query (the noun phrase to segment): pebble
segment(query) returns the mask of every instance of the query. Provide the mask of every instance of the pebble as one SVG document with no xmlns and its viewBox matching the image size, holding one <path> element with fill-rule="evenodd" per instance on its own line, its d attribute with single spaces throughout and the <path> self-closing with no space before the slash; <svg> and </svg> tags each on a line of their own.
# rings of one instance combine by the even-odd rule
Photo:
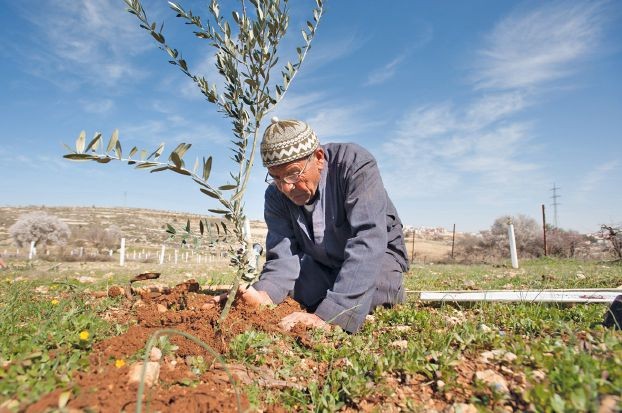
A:
<svg viewBox="0 0 622 413">
<path fill-rule="evenodd" d="M 448 412 L 453 413 L 477 413 L 477 409 L 474 405 L 470 404 L 462 403 L 454 403 Z"/>
<path fill-rule="evenodd" d="M 598 413 L 612 413 L 619 412 L 618 408 L 620 400 L 618 396 L 607 395 L 602 398 L 598 411 Z"/>
<path fill-rule="evenodd" d="M 408 345 L 408 341 L 406 340 L 397 340 L 390 343 L 391 347 L 403 349 L 406 349 Z"/>
<path fill-rule="evenodd" d="M 159 313 L 163 313 L 167 311 L 167 307 L 161 304 L 157 304 L 157 310 Z"/>
<path fill-rule="evenodd" d="M 506 381 L 504 377 L 492 370 L 488 369 L 483 371 L 477 371 L 475 374 L 475 378 L 483 382 L 495 391 L 506 394 L 510 392 Z"/>
<path fill-rule="evenodd" d="M 544 380 L 546 377 L 546 373 L 541 370 L 535 370 L 531 372 L 531 375 L 533 379 L 539 382 Z"/>
<path fill-rule="evenodd" d="M 151 387 L 156 384 L 159 378 L 160 368 L 160 364 L 157 362 L 147 362 L 146 367 L 144 379 L 144 383 L 147 387 Z M 141 374 L 143 366 L 143 362 L 138 362 L 133 364 L 130 368 L 128 375 L 128 384 L 139 384 L 141 379 Z"/>
<path fill-rule="evenodd" d="M 162 352 L 159 348 L 155 347 L 153 347 L 150 352 L 149 359 L 153 362 L 157 362 L 161 360 L 162 356 Z"/>
<path fill-rule="evenodd" d="M 488 326 L 485 324 L 480 324 L 479 327 L 479 329 L 481 332 L 488 333 L 492 332 L 492 329 Z"/>
</svg>

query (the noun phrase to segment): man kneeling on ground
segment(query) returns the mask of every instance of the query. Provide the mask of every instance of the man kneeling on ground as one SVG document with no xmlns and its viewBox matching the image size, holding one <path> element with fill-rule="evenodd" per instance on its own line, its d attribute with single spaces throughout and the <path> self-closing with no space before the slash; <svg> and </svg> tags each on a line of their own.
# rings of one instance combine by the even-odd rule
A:
<svg viewBox="0 0 622 413">
<path fill-rule="evenodd" d="M 266 242 L 266 262 L 258 281 L 248 288 L 239 290 L 238 298 L 252 305 L 280 304 L 289 295 L 305 308 L 308 312 L 296 312 L 284 318 L 280 324 L 287 330 L 297 323 L 327 329 L 328 323 L 338 325 L 348 332 L 358 331 L 369 313 L 378 305 L 390 306 L 404 301 L 403 273 L 408 267 L 402 224 L 393 204 L 386 193 L 375 159 L 368 151 L 358 145 L 350 143 L 329 143 L 321 145 L 312 129 L 304 121 L 273 119 L 264 134 L 261 146 L 263 165 L 267 168 L 264 215 L 268 230 Z"/>
</svg>

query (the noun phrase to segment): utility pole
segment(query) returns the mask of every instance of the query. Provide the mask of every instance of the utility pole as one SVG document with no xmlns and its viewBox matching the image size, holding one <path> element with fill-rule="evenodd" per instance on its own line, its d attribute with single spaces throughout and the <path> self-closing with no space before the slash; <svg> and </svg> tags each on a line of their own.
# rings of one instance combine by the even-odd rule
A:
<svg viewBox="0 0 622 413">
<path fill-rule="evenodd" d="M 556 200 L 561 197 L 561 196 L 557 194 L 557 192 L 560 188 L 556 186 L 555 182 L 552 189 L 551 187 L 551 190 L 554 194 L 550 197 L 554 200 L 552 204 L 554 209 L 554 219 L 555 227 L 558 227 L 558 212 L 557 208 L 560 203 Z"/>
<path fill-rule="evenodd" d="M 454 254 L 455 236 L 455 232 L 456 226 L 454 222 L 453 226 L 452 237 L 452 242 L 451 255 L 452 261 L 454 258 Z"/>
<path fill-rule="evenodd" d="M 545 206 L 546 205 L 542 204 L 542 212 L 543 232 L 543 240 L 544 252 L 544 256 L 547 256 L 547 248 L 546 229 L 546 221 L 545 210 Z"/>
</svg>

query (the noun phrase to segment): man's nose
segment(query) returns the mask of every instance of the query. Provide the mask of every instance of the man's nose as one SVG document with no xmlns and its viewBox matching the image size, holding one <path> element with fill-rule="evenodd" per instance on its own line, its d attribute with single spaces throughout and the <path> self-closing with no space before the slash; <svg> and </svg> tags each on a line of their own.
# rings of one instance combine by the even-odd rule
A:
<svg viewBox="0 0 622 413">
<path fill-rule="evenodd" d="M 278 181 L 279 183 L 279 187 L 283 192 L 287 192 L 294 188 L 295 186 L 296 185 L 292 183 L 288 183 L 284 181 Z"/>
</svg>

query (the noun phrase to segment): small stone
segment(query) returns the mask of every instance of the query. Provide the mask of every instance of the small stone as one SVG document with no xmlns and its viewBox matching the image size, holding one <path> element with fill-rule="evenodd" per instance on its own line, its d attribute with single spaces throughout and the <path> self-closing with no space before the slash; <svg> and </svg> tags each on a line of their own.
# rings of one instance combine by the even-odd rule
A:
<svg viewBox="0 0 622 413">
<path fill-rule="evenodd" d="M 441 380 L 437 380 L 436 384 L 437 388 L 437 389 L 442 390 L 445 386 L 445 382 Z"/>
<path fill-rule="evenodd" d="M 153 347 L 150 352 L 149 357 L 150 361 L 155 362 L 157 362 L 161 360 L 162 356 L 162 352 L 159 348 L 155 347 Z"/>
<path fill-rule="evenodd" d="M 479 327 L 479 329 L 481 332 L 488 333 L 492 332 L 492 329 L 488 326 L 485 324 L 480 324 Z"/>
<path fill-rule="evenodd" d="M 450 413 L 477 413 L 477 409 L 474 405 L 470 404 L 462 403 L 456 403 L 452 405 L 450 409 Z"/>
<path fill-rule="evenodd" d="M 125 291 L 122 287 L 115 285 L 114 285 L 108 288 L 108 296 L 112 298 L 117 297 L 124 295 L 125 295 Z"/>
<path fill-rule="evenodd" d="M 408 345 L 408 341 L 406 340 L 397 340 L 390 343 L 390 346 L 395 348 L 406 349 Z"/>
<path fill-rule="evenodd" d="M 504 377 L 492 370 L 488 369 L 483 371 L 477 371 L 475 374 L 475 379 L 481 381 L 487 385 L 493 390 L 503 394 L 509 393 L 509 389 L 506 381 Z"/>
<path fill-rule="evenodd" d="M 132 309 L 141 308 L 139 307 L 144 307 L 145 305 L 144 301 L 140 299 L 137 299 L 132 305 Z"/>
<path fill-rule="evenodd" d="M 406 332 L 410 330 L 411 329 L 410 326 L 402 325 L 398 325 L 400 326 L 395 326 L 394 329 L 399 332 Z"/>
<path fill-rule="evenodd" d="M 370 315 L 366 315 L 365 320 L 368 322 L 374 322 L 376 318 L 374 317 L 376 316 Z"/>
<path fill-rule="evenodd" d="M 463 284 L 464 288 L 468 290 L 477 290 L 478 288 L 476 286 L 475 282 L 471 280 L 467 280 L 463 282 Z"/>
<path fill-rule="evenodd" d="M 505 352 L 505 354 L 503 356 L 503 360 L 509 363 L 510 363 L 514 362 L 517 358 L 517 357 L 514 353 L 510 352 Z"/>
<path fill-rule="evenodd" d="M 480 356 L 480 360 L 485 363 L 490 363 L 491 359 L 492 360 L 498 359 L 504 355 L 505 351 L 500 349 L 496 349 L 494 350 L 482 352 Z M 480 328 L 481 330 L 481 325 Z"/>
<path fill-rule="evenodd" d="M 580 280 L 582 280 L 586 278 L 586 275 L 585 274 L 581 272 L 577 272 L 576 274 L 576 278 Z"/>
<path fill-rule="evenodd" d="M 160 368 L 160 364 L 157 362 L 147 362 L 146 367 L 144 379 L 144 383 L 147 387 L 151 387 L 156 384 L 159 378 Z M 141 380 L 141 374 L 143 366 L 143 362 L 138 362 L 133 364 L 130 368 L 128 375 L 128 384 L 139 384 Z"/>
<path fill-rule="evenodd" d="M 617 396 L 609 395 L 605 395 L 602 399 L 597 413 L 612 413 L 619 412 L 619 406 L 620 398 Z"/>
<path fill-rule="evenodd" d="M 454 316 L 444 316 L 444 318 L 446 322 L 449 326 L 453 326 L 462 324 L 464 321 L 463 317 L 462 319 Z"/>
<path fill-rule="evenodd" d="M 167 307 L 161 304 L 157 304 L 156 308 L 159 313 L 163 313 L 167 311 Z"/>
</svg>

